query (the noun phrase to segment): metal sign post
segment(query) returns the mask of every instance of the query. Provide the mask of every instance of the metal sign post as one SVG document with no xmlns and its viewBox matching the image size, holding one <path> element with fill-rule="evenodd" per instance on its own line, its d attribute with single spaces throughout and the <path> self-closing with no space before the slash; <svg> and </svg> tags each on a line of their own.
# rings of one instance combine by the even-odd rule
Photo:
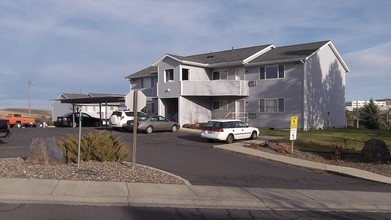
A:
<svg viewBox="0 0 391 220">
<path fill-rule="evenodd" d="M 82 115 L 80 111 L 79 114 L 79 130 L 78 145 L 78 152 L 77 165 L 78 169 L 80 166 L 80 162 L 81 146 L 81 135 L 82 119 Z"/>
<path fill-rule="evenodd" d="M 136 152 L 137 138 L 138 120 L 138 107 L 138 90 L 135 90 L 133 94 L 133 111 L 134 115 L 133 124 L 133 136 L 132 153 L 132 170 L 136 169 L 135 168 L 136 160 Z"/>
</svg>

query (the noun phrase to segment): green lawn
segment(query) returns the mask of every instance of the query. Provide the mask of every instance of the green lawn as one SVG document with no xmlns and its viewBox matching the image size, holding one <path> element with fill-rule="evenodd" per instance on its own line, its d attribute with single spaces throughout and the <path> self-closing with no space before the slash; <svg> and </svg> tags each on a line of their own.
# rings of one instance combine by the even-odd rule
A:
<svg viewBox="0 0 391 220">
<path fill-rule="evenodd" d="M 384 141 L 391 151 L 391 131 L 387 130 L 372 130 L 366 129 L 344 128 L 339 129 L 316 130 L 310 131 L 297 131 L 297 138 L 294 142 L 294 149 L 317 151 L 329 151 L 333 149 L 333 144 L 335 144 L 344 147 L 344 152 L 360 152 L 364 145 L 366 141 L 374 138 L 379 139 Z M 278 142 L 283 145 L 289 147 L 291 146 L 291 142 L 289 139 L 290 130 L 278 130 L 260 129 L 260 136 L 278 136 L 283 138 L 278 140 Z"/>
</svg>

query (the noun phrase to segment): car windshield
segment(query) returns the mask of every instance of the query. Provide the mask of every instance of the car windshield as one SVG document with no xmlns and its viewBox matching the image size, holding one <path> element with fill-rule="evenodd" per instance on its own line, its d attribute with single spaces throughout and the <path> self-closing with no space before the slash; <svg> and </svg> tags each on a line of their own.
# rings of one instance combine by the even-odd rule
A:
<svg viewBox="0 0 391 220">
<path fill-rule="evenodd" d="M 205 128 L 225 128 L 229 127 L 228 123 L 221 122 L 215 121 L 209 121 L 205 126 Z"/>
<path fill-rule="evenodd" d="M 67 117 L 72 115 L 72 113 L 67 113 L 61 116 L 59 117 Z"/>
<path fill-rule="evenodd" d="M 122 112 L 118 112 L 116 111 L 112 113 L 112 115 L 121 116 L 122 114 Z"/>
<path fill-rule="evenodd" d="M 138 117 L 138 120 L 143 121 L 148 120 L 151 116 L 146 115 L 142 115 Z"/>
</svg>

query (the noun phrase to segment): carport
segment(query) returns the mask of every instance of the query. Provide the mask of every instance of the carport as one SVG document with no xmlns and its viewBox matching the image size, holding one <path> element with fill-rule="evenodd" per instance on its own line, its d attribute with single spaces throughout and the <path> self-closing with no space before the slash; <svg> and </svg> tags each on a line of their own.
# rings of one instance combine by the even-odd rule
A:
<svg viewBox="0 0 391 220">
<path fill-rule="evenodd" d="M 72 104 L 72 112 L 75 113 L 75 108 L 76 104 L 99 104 L 99 112 L 101 112 L 102 108 L 102 103 L 103 103 L 107 106 L 109 102 L 110 103 L 118 103 L 125 102 L 125 95 L 101 95 L 97 96 L 85 97 L 76 98 L 60 99 L 56 99 L 56 101 L 61 101 L 61 103 L 65 103 Z M 107 107 L 106 109 L 105 115 L 107 115 Z M 101 114 L 100 116 L 100 120 L 102 120 Z M 105 125 L 107 129 L 107 122 Z"/>
</svg>

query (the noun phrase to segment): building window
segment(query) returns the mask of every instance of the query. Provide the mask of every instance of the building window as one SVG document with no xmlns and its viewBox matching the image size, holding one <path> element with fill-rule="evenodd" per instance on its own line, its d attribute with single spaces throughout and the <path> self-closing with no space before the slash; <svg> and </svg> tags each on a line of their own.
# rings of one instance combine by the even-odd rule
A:
<svg viewBox="0 0 391 220">
<path fill-rule="evenodd" d="M 217 101 L 213 101 L 213 109 L 216 110 L 228 110 L 228 100 L 215 100 Z"/>
<path fill-rule="evenodd" d="M 282 98 L 272 98 L 270 99 L 260 99 L 260 112 L 269 112 L 267 113 L 274 112 L 284 112 L 285 110 L 284 103 L 284 99 Z"/>
<path fill-rule="evenodd" d="M 272 66 L 266 66 L 260 67 L 260 78 L 261 80 L 266 79 L 271 79 L 284 78 L 285 76 L 285 69 L 284 65 L 274 65 Z"/>
<path fill-rule="evenodd" d="M 172 69 L 168 69 L 166 70 L 165 71 L 165 82 L 173 81 L 174 79 L 174 70 Z"/>
<path fill-rule="evenodd" d="M 228 78 L 228 70 L 221 70 L 217 71 L 213 71 L 212 74 L 212 79 L 215 80 L 227 80 Z"/>
<path fill-rule="evenodd" d="M 152 79 L 150 78 L 145 78 L 141 79 L 141 88 L 146 88 L 144 89 L 152 88 Z"/>
<path fill-rule="evenodd" d="M 183 68 L 182 71 L 182 80 L 184 81 L 185 80 L 189 80 L 189 69 L 187 69 Z"/>
</svg>

